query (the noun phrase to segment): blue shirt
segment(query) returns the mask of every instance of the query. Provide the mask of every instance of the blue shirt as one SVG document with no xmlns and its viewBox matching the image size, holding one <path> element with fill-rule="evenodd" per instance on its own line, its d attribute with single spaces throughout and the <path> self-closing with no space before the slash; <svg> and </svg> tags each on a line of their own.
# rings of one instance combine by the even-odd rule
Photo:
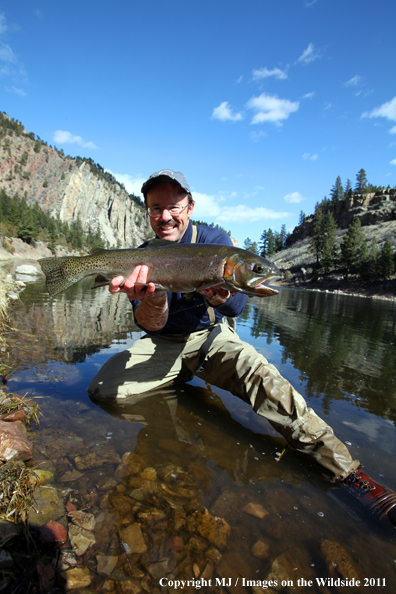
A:
<svg viewBox="0 0 396 594">
<path fill-rule="evenodd" d="M 197 292 L 187 294 L 175 293 L 167 293 L 169 313 L 168 319 L 166 324 L 160 331 L 154 332 L 149 332 L 149 334 L 157 335 L 162 333 L 171 334 L 181 334 L 186 335 L 192 332 L 204 329 L 211 325 L 204 296 Z M 247 299 L 246 295 L 238 293 L 234 296 L 230 296 L 228 300 L 222 305 L 213 309 L 215 314 L 216 322 L 220 322 L 223 317 L 235 317 L 241 314 L 245 307 Z M 207 243 L 233 246 L 232 242 L 229 236 L 221 230 L 201 225 L 197 225 L 197 238 L 196 243 Z M 192 225 L 190 221 L 186 231 L 179 243 L 191 243 L 192 235 Z M 141 302 L 133 299 L 132 303 L 134 312 Z M 146 331 L 143 327 L 137 324 L 142 330 Z M 139 247 L 145 247 L 146 242 Z"/>
</svg>

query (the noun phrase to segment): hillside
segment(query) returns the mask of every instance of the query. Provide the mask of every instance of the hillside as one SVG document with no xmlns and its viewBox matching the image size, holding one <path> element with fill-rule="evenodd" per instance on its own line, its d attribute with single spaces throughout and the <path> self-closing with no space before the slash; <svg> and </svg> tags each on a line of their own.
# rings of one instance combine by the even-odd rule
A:
<svg viewBox="0 0 396 594">
<path fill-rule="evenodd" d="M 290 277 L 282 283 L 287 286 L 293 286 L 333 291 L 337 290 L 345 292 L 362 294 L 367 296 L 380 295 L 391 297 L 396 297 L 396 282 L 394 278 L 386 281 L 378 279 L 362 280 L 352 274 L 347 280 L 343 271 L 334 266 L 327 275 L 314 275 L 315 257 L 309 248 L 313 214 L 305 219 L 304 224 L 296 227 L 288 239 L 286 248 L 276 253 L 271 259 L 282 271 L 289 271 Z M 377 241 L 379 251 L 387 239 L 391 242 L 394 254 L 396 253 L 396 189 L 389 189 L 382 192 L 359 195 L 354 195 L 349 199 L 331 206 L 330 209 L 338 226 L 336 239 L 339 250 L 350 224 L 354 218 L 358 218 L 369 249 L 374 237 Z"/>
<path fill-rule="evenodd" d="M 124 187 L 92 161 L 64 156 L 63 152 L 49 146 L 43 141 L 35 137 L 34 133 L 27 133 L 20 123 L 10 119 L 6 114 L 0 113 L 0 185 L 10 197 L 16 193 L 21 197 L 25 197 L 28 204 L 38 203 L 40 208 L 63 221 L 70 223 L 80 218 L 85 232 L 89 228 L 96 230 L 99 225 L 102 236 L 112 245 L 117 244 L 121 247 L 136 247 L 150 234 L 150 228 L 146 218 L 144 209 L 137 198 L 128 194 Z"/>
</svg>

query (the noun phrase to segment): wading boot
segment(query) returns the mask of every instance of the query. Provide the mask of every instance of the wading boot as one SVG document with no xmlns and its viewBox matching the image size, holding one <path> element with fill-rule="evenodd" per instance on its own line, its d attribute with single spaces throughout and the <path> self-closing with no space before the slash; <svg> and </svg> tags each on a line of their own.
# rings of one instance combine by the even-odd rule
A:
<svg viewBox="0 0 396 594">
<path fill-rule="evenodd" d="M 343 480 L 343 483 L 355 490 L 362 502 L 369 506 L 372 512 L 378 515 L 382 518 L 386 516 L 396 528 L 396 494 L 390 490 L 377 483 L 372 479 L 360 468 L 354 471 Z"/>
</svg>

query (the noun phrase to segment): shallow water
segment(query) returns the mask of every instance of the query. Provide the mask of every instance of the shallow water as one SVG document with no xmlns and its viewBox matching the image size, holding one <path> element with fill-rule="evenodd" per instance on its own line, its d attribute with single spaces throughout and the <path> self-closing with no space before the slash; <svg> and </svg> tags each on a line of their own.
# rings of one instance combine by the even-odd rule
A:
<svg viewBox="0 0 396 594">
<path fill-rule="evenodd" d="M 66 496 L 78 507 L 93 512 L 96 518 L 96 544 L 85 553 L 82 562 L 95 569 L 97 555 L 117 556 L 117 564 L 110 577 L 112 588 L 120 587 L 128 580 L 148 591 L 176 591 L 171 580 L 206 579 L 207 591 L 253 592 L 269 579 L 277 582 L 276 591 L 325 592 L 346 591 L 316 580 L 330 578 L 361 579 L 361 588 L 353 586 L 353 591 L 376 592 L 396 586 L 396 531 L 387 520 L 380 520 L 351 489 L 336 487 L 303 456 L 289 450 L 277 461 L 286 443 L 267 422 L 257 417 L 247 405 L 228 393 L 206 385 L 197 378 L 182 387 L 170 388 L 122 406 L 98 407 L 85 392 L 91 378 L 111 354 L 127 348 L 141 335 L 134 326 L 130 307 L 124 295 L 114 297 L 104 288 L 91 292 L 92 279 L 79 284 L 49 301 L 42 280 L 29 284 L 14 309 L 11 322 L 18 330 L 11 338 L 19 369 L 7 383 L 8 390 L 38 398 L 43 415 L 35 432 L 35 463 L 55 469 L 55 487 L 71 489 Z M 314 410 L 328 422 L 373 479 L 396 492 L 396 428 L 396 368 L 395 304 L 384 301 L 282 289 L 277 297 L 260 301 L 252 298 L 237 326 L 240 337 L 254 345 L 306 398 Z M 147 551 L 127 555 L 119 536 L 136 521 L 142 529 Z M 98 592 L 108 578 L 96 574 L 90 587 Z M 69 482 L 64 478 L 71 469 L 81 474 Z M 198 582 L 192 583 L 182 591 L 195 591 Z M 312 584 L 303 586 L 301 580 L 312 580 Z"/>
</svg>

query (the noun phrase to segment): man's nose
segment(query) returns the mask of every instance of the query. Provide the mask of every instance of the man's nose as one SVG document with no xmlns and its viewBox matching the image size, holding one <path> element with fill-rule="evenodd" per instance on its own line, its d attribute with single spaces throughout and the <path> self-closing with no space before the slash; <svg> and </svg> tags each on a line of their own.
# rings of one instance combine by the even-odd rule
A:
<svg viewBox="0 0 396 594">
<path fill-rule="evenodd" d="M 172 215 L 170 215 L 170 214 L 166 208 L 165 207 L 162 211 L 160 219 L 163 221 L 168 221 L 172 219 Z"/>
</svg>

